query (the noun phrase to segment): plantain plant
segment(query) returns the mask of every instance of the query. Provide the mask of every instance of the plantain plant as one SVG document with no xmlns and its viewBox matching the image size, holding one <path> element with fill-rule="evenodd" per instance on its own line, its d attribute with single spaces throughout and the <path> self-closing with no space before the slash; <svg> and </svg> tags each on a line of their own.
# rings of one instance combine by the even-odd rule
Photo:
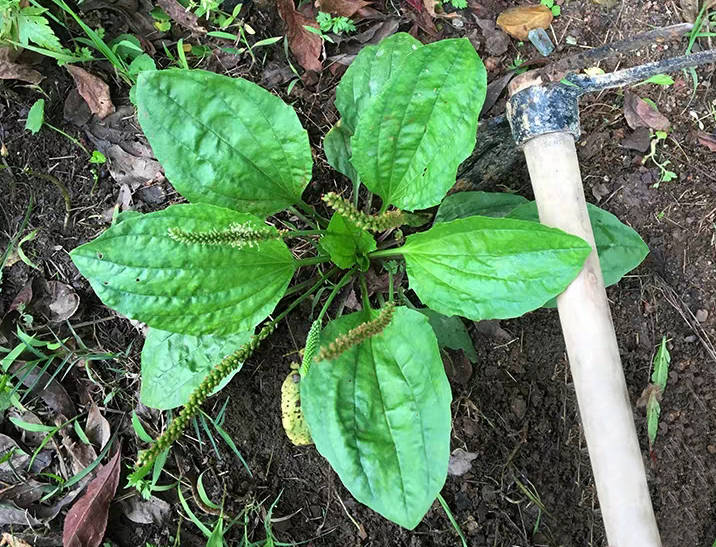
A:
<svg viewBox="0 0 716 547">
<path fill-rule="evenodd" d="M 323 139 L 327 161 L 352 181 L 352 192 L 324 194 L 319 210 L 333 212 L 329 220 L 301 198 L 312 174 L 312 154 L 307 134 L 293 109 L 272 94 L 250 82 L 202 71 L 174 69 L 141 73 L 135 90 L 139 122 L 170 182 L 191 203 L 174 205 L 156 213 L 123 215 L 103 235 L 71 252 L 74 262 L 106 305 L 151 327 L 142 354 L 142 402 L 160 409 L 184 406 L 157 441 L 138 456 L 136 476 L 141 477 L 180 434 L 207 397 L 223 386 L 286 315 L 309 297 L 318 305 L 301 364 L 286 380 L 283 391 L 300 397 L 300 407 L 288 403 L 284 416 L 287 432 L 297 444 L 313 441 L 356 499 L 402 526 L 413 529 L 434 502 L 445 482 L 450 450 L 451 392 L 442 362 L 433 318 L 460 316 L 472 320 L 512 318 L 544 306 L 574 279 L 592 248 L 583 240 L 536 222 L 535 206 L 520 197 L 471 192 L 444 197 L 455 182 L 458 166 L 475 148 L 478 116 L 486 93 L 486 72 L 471 43 L 462 38 L 425 45 L 402 32 L 363 49 L 346 72 L 335 94 L 341 119 Z M 638 264 L 647 250 L 637 234 L 607 213 L 595 208 L 593 221 L 610 283 Z M 363 309 L 326 322 L 326 314 L 341 288 L 355 281 Z M 365 272 L 388 270 L 389 287 L 369 293 Z M 298 268 L 312 269 L 308 280 L 290 286 Z M 405 267 L 407 286 L 394 286 L 395 272 Z M 425 228 L 433 216 L 424 211 L 440 204 L 433 226 Z"/>
</svg>

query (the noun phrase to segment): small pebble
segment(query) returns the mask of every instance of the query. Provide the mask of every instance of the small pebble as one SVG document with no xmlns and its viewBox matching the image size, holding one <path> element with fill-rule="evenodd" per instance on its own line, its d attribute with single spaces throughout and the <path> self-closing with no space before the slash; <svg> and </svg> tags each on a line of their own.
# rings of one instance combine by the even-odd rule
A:
<svg viewBox="0 0 716 547">
<path fill-rule="evenodd" d="M 693 343 L 697 341 L 697 336 L 693 335 L 689 335 L 684 338 L 684 341 L 687 343 Z"/>
<path fill-rule="evenodd" d="M 700 323 L 704 323 L 708 318 L 709 312 L 705 309 L 698 309 L 696 313 L 696 318 Z"/>
<path fill-rule="evenodd" d="M 707 448 L 708 452 L 713 455 L 716 455 L 716 446 L 715 444 L 711 444 L 707 446 Z"/>
</svg>

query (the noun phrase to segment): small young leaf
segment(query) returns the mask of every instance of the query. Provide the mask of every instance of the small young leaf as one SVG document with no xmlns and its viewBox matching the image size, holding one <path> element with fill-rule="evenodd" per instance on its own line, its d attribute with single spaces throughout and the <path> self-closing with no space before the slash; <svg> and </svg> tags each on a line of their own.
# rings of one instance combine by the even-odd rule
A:
<svg viewBox="0 0 716 547">
<path fill-rule="evenodd" d="M 193 201 L 211 204 L 261 215 L 272 214 L 300 201 L 302 192 L 311 178 L 312 158 L 307 134 L 301 125 L 294 110 L 274 95 L 249 81 L 198 70 L 169 69 L 160 71 L 147 70 L 139 73 L 136 94 L 139 121 L 157 158 L 164 168 L 168 179 L 182 195 Z"/>
<path fill-rule="evenodd" d="M 366 270 L 369 264 L 368 253 L 375 250 L 377 246 L 375 239 L 371 234 L 356 226 L 336 212 L 332 217 L 327 229 L 327 234 L 321 238 L 320 245 L 330 256 L 332 261 L 340 268 L 347 269 L 357 263 L 362 270 Z"/>
<path fill-rule="evenodd" d="M 38 99 L 32 106 L 29 111 L 26 121 L 25 128 L 35 134 L 40 130 L 44 122 L 44 107 L 45 103 L 44 99 Z"/>
<path fill-rule="evenodd" d="M 478 215 L 492 217 L 503 217 L 528 200 L 520 195 L 507 193 L 474 191 L 454 193 L 444 198 L 437 212 L 435 222 L 446 222 L 457 219 Z"/>
<path fill-rule="evenodd" d="M 658 386 L 662 392 L 665 390 L 666 384 L 668 377 L 668 371 L 671 359 L 670 354 L 666 346 L 667 338 L 663 336 L 658 350 L 653 361 L 653 371 L 651 379 L 652 383 Z"/>
<path fill-rule="evenodd" d="M 634 85 L 634 87 L 641 85 L 648 84 L 655 84 L 660 86 L 667 87 L 674 84 L 674 80 L 669 75 L 665 74 L 657 74 L 645 80 Z"/>
<path fill-rule="evenodd" d="M 357 500 L 402 526 L 412 529 L 419 523 L 434 501 L 445 481 L 449 459 L 451 391 L 440 356 L 436 338 L 425 316 L 413 310 L 400 307 L 395 309 L 391 323 L 379 334 L 348 350 L 332 361 L 315 363 L 300 384 L 302 406 L 317 449 L 330 463 L 344 484 Z M 367 316 L 362 312 L 344 316 L 326 326 L 322 340 L 331 341 L 365 321 Z"/>
<path fill-rule="evenodd" d="M 203 380 L 213 367 L 225 357 L 249 341 L 252 333 L 247 331 L 225 336 L 208 335 L 196 336 L 172 333 L 152 328 L 148 332 L 142 352 L 141 362 L 142 368 L 141 400 L 144 405 L 159 409 L 169 409 L 184 405 L 193 391 Z M 233 373 L 226 377 L 215 391 L 216 393 L 226 385 L 240 368 L 236 368 Z"/>
<path fill-rule="evenodd" d="M 410 286 L 426 306 L 446 315 L 460 315 L 473 320 L 510 318 L 519 316 L 543 305 L 546 301 L 562 292 L 578 273 L 591 250 L 590 246 L 579 238 L 556 229 L 532 222 L 476 216 L 433 225 L 430 230 L 408 236 L 406 244 L 396 251 L 404 255 Z"/>
<path fill-rule="evenodd" d="M 136 435 L 141 441 L 151 443 L 153 442 L 153 438 L 147 433 L 144 427 L 134 411 L 133 410 L 131 417 L 131 422 Z"/>
<path fill-rule="evenodd" d="M 170 238 L 169 229 L 180 227 L 187 232 L 204 232 L 226 229 L 235 224 L 267 227 L 258 217 L 204 204 L 172 205 L 162 211 L 128 219 L 111 227 L 95 240 L 72 251 L 71 256 L 76 266 L 89 281 L 99 298 L 108 306 L 130 317 L 147 323 L 150 327 L 197 336 L 212 333 L 220 336 L 252 329 L 268 315 L 282 297 L 296 268 L 296 261 L 283 241 L 271 240 L 242 248 L 183 243 Z"/>
<path fill-rule="evenodd" d="M 404 60 L 400 68 L 383 88 L 380 94 L 361 114 L 352 140 L 352 162 L 363 184 L 387 203 L 408 211 L 427 208 L 439 203 L 455 181 L 458 166 L 472 151 L 476 142 L 477 121 L 486 93 L 486 71 L 472 44 L 466 39 L 447 39 L 418 48 Z"/>
</svg>

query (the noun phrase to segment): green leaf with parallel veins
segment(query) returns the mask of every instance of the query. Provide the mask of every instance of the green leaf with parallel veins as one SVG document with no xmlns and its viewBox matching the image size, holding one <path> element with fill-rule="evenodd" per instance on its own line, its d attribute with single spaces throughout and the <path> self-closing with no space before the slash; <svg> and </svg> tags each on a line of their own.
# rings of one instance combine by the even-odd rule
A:
<svg viewBox="0 0 716 547">
<path fill-rule="evenodd" d="M 350 161 L 351 156 L 350 141 L 351 134 L 339 120 L 326 135 L 323 142 L 323 147 L 328 163 L 336 170 L 349 178 L 352 182 L 356 183 L 358 179 L 358 175 Z"/>
<path fill-rule="evenodd" d="M 457 219 L 478 215 L 492 217 L 503 217 L 520 205 L 527 202 L 527 199 L 519 195 L 507 193 L 474 191 L 465 191 L 446 196 L 440 205 L 436 214 L 435 222 L 446 222 Z"/>
<path fill-rule="evenodd" d="M 648 247 L 636 231 L 624 224 L 614 215 L 598 207 L 588 203 L 587 207 L 598 253 L 605 286 L 609 286 L 615 284 L 627 273 L 635 268 L 642 262 L 649 252 Z M 536 203 L 532 201 L 519 206 L 509 213 L 506 217 L 539 222 Z"/>
<path fill-rule="evenodd" d="M 139 122 L 169 180 L 181 194 L 191 201 L 207 203 L 260 215 L 272 214 L 300 201 L 302 192 L 311 178 L 312 160 L 308 137 L 293 109 L 271 93 L 248 81 L 199 70 L 168 69 L 159 71 L 144 71 L 139 74 L 136 91 Z"/>
<path fill-rule="evenodd" d="M 301 383 L 302 408 L 318 451 L 327 459 L 355 499 L 400 525 L 412 529 L 418 524 L 434 501 L 445 481 L 449 456 L 451 421 L 451 392 L 440 356 L 436 338 L 425 316 L 404 307 L 397 307 L 390 323 L 383 332 L 350 349 L 334 360 L 314 363 Z M 327 344 L 365 320 L 365 315 L 361 312 L 342 317 L 328 324 L 320 336 Z"/>
<path fill-rule="evenodd" d="M 420 42 L 407 33 L 397 33 L 381 41 L 378 45 L 363 47 L 344 74 L 336 90 L 336 106 L 342 116 L 344 126 L 348 133 L 353 133 L 357 125 L 359 118 L 370 104 L 374 101 L 396 70 L 401 70 L 405 59 L 418 48 L 423 47 Z"/>
<path fill-rule="evenodd" d="M 400 69 L 387 83 L 378 97 L 361 113 L 355 133 L 351 140 L 352 162 L 365 186 L 382 198 L 384 202 L 409 211 L 426 208 L 438 204 L 455 182 L 458 165 L 472 153 L 476 140 L 477 122 L 486 92 L 486 71 L 473 46 L 467 39 L 448 39 L 418 48 L 404 60 Z"/>
<path fill-rule="evenodd" d="M 428 231 L 408 236 L 404 246 L 392 252 L 404 254 L 410 287 L 425 305 L 445 315 L 459 315 L 473 320 L 513 318 L 542 306 L 546 301 L 562 292 L 578 273 L 591 250 L 590 246 L 579 238 L 556 229 L 525 221 L 475 216 L 436 224 Z"/>
<path fill-rule="evenodd" d="M 296 262 L 284 242 L 279 240 L 264 241 L 254 247 L 207 246 L 177 242 L 168 236 L 168 229 L 178 227 L 186 231 L 203 232 L 226 229 L 237 222 L 265 228 L 265 223 L 255 216 L 205 204 L 173 205 L 162 211 L 128 219 L 110 228 L 95 240 L 72 251 L 72 259 L 99 297 L 106 305 L 131 318 L 143 321 L 153 328 L 193 335 L 211 334 L 222 335 L 251 330 L 271 312 L 282 297 L 296 268 Z"/>
<path fill-rule="evenodd" d="M 251 332 L 247 331 L 222 337 L 212 335 L 194 336 L 168 332 L 152 328 L 148 333 L 142 350 L 141 363 L 141 402 L 150 407 L 164 410 L 184 405 L 188 400 L 192 392 L 222 359 L 250 340 Z M 223 380 L 214 392 L 221 390 L 241 368 L 239 367 Z"/>
<path fill-rule="evenodd" d="M 341 268 L 346 269 L 351 267 L 355 264 L 359 264 L 360 269 L 364 271 L 368 269 L 369 265 L 368 253 L 376 250 L 377 246 L 375 239 L 371 234 L 353 224 L 338 213 L 334 213 L 327 228 L 327 234 L 320 239 L 320 246 L 330 255 L 332 262 Z"/>
</svg>

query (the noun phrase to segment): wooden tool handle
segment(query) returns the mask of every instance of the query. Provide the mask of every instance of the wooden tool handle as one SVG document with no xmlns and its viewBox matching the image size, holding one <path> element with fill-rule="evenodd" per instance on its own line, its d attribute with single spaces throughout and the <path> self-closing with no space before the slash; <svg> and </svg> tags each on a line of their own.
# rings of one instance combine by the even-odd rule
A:
<svg viewBox="0 0 716 547">
<path fill-rule="evenodd" d="M 558 309 L 585 436 L 608 540 L 611 547 L 660 547 L 661 543 L 652 507 L 631 407 L 597 253 L 594 249 L 579 275 L 557 299 Z M 585 239 L 595 250 L 595 244 L 587 210 L 574 139 L 570 133 L 548 133 L 532 138 L 524 144 L 524 151 L 542 224 L 558 228 Z"/>
</svg>

